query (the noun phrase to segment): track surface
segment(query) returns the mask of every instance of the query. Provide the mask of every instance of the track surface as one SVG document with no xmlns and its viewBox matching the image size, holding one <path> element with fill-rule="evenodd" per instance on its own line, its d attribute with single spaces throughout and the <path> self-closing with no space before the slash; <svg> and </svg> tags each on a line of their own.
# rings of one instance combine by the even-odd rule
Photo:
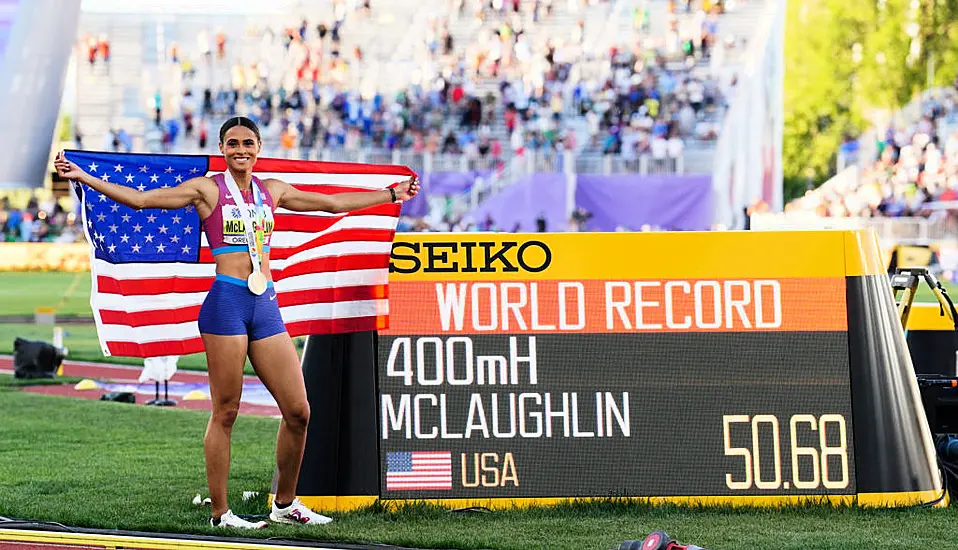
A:
<svg viewBox="0 0 958 550">
<path fill-rule="evenodd" d="M 21 540 L 4 540 L 4 533 L 0 532 L 0 550 L 99 550 L 121 548 L 132 550 L 215 548 L 219 547 L 251 549 L 256 548 L 301 548 L 305 546 L 272 545 L 264 541 L 248 541 L 240 539 L 239 546 L 230 544 L 226 538 L 221 545 L 209 540 L 207 545 L 195 540 L 191 541 L 182 537 L 164 539 L 164 534 L 150 534 L 150 543 L 140 539 L 142 546 L 138 545 L 135 539 L 116 544 L 91 544 L 87 541 L 77 539 L 75 543 L 51 542 L 28 542 Z M 63 376 L 86 378 L 104 382 L 137 386 L 137 404 L 142 405 L 152 398 L 155 386 L 152 382 L 139 383 L 138 378 L 142 369 L 138 367 L 74 361 L 63 361 Z M 81 391 L 75 390 L 73 385 L 67 384 L 56 386 L 25 386 L 19 391 L 88 399 L 98 399 L 109 390 L 100 389 Z M 205 372 L 177 370 L 169 382 L 192 385 L 208 384 L 208 378 Z M 240 414 L 268 416 L 280 416 L 279 407 L 243 402 L 240 407 Z M 188 401 L 171 396 L 177 401 L 176 407 L 198 410 L 211 410 L 211 403 L 208 399 Z M 359 548 L 390 548 L 381 546 L 371 547 L 351 545 L 341 546 L 324 545 L 311 546 L 310 550 L 355 550 Z M 13 372 L 13 357 L 0 355 L 0 372 Z M 244 376 L 244 386 L 261 384 L 256 376 Z M 51 535 L 62 535 L 62 533 L 51 533 Z"/>
<path fill-rule="evenodd" d="M 387 545 L 375 545 L 339 544 L 327 542 L 300 540 L 267 540 L 225 536 L 195 536 L 154 533 L 124 532 L 116 531 L 109 533 L 93 529 L 84 529 L 79 532 L 69 532 L 28 529 L 3 529 L 0 522 L 0 550 L 116 550 L 121 548 L 125 550 L 196 550 L 210 548 L 220 548 L 226 550 L 272 550 L 278 548 L 285 550 L 408 550 L 412 549 Z"/>
<path fill-rule="evenodd" d="M 74 361 L 63 361 L 63 376 L 85 378 L 113 383 L 134 385 L 138 387 L 137 404 L 143 404 L 154 398 L 155 385 L 151 382 L 139 383 L 138 378 L 142 369 L 138 367 Z M 25 386 L 22 391 L 36 393 L 97 400 L 109 390 L 101 389 L 79 391 L 74 389 L 73 385 Z M 260 404 L 243 401 L 240 406 L 240 414 L 267 416 L 279 416 L 280 412 L 277 406 Z M 177 370 L 169 383 L 200 384 L 208 384 L 208 378 L 205 372 Z M 209 399 L 197 400 L 185 400 L 171 395 L 170 398 L 177 401 L 176 407 L 197 410 L 211 410 L 211 403 Z M 0 356 L 0 371 L 13 372 L 13 358 L 9 356 Z M 256 376 L 244 376 L 244 384 L 261 384 Z"/>
<path fill-rule="evenodd" d="M 70 550 L 80 550 L 95 549 L 99 550 L 103 548 L 94 546 L 39 543 L 9 542 L 0 541 L 0 550 L 59 550 L 63 549 Z M 124 547 L 132 550 L 132 547 Z"/>
</svg>

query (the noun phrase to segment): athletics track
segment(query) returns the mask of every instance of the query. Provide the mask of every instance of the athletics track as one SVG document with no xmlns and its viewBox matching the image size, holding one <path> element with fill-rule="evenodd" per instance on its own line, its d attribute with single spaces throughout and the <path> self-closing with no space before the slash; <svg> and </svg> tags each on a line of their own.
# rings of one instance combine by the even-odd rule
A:
<svg viewBox="0 0 958 550">
<path fill-rule="evenodd" d="M 167 535 L 159 533 L 125 532 L 107 532 L 88 529 L 71 529 L 69 533 L 62 530 L 4 529 L 0 521 L 0 550 L 120 550 L 195 550 L 212 548 L 231 550 L 413 550 L 389 545 L 363 545 L 322 542 L 279 540 L 269 541 L 239 538 L 180 535 Z"/>
<path fill-rule="evenodd" d="M 155 397 L 155 384 L 151 382 L 139 383 L 138 380 L 142 367 L 73 361 L 63 361 L 63 376 L 97 380 L 100 384 L 96 390 L 76 390 L 73 385 L 66 384 L 62 385 L 29 386 L 21 389 L 26 392 L 99 400 L 101 396 L 110 391 L 128 391 L 136 393 L 136 403 L 142 405 Z M 176 407 L 197 410 L 211 410 L 210 399 L 194 400 L 183 400 L 183 396 L 190 391 L 196 390 L 209 396 L 207 373 L 200 371 L 186 371 L 179 368 L 169 382 L 169 397 L 177 402 Z M 243 398 L 240 407 L 240 414 L 268 416 L 280 416 L 279 409 L 256 376 L 245 376 Z M 13 357 L 0 355 L 0 372 L 13 373 Z M 161 383 L 160 396 L 163 397 L 163 387 Z"/>
<path fill-rule="evenodd" d="M 380 545 L 374 546 L 311 544 L 298 540 L 297 546 L 246 539 L 191 537 L 182 535 L 166 536 L 157 533 L 112 535 L 99 533 L 79 533 L 43 530 L 4 529 L 4 524 L 0 520 L 0 550 L 63 550 L 114 549 L 141 550 L 193 550 L 203 548 L 220 548 L 228 550 L 255 550 L 281 548 L 285 550 L 305 549 L 314 550 L 359 550 L 366 549 L 387 550 L 394 547 Z M 99 383 L 95 390 L 75 390 L 73 384 L 23 387 L 20 391 L 77 398 L 96 399 L 109 391 L 135 391 L 137 405 L 142 405 L 155 396 L 155 386 L 153 382 L 138 383 L 141 367 L 64 360 L 62 376 L 96 379 Z M 209 394 L 206 372 L 177 370 L 170 382 L 170 398 L 177 401 L 176 407 L 197 410 L 211 410 L 210 400 L 182 400 L 182 395 L 189 391 L 197 390 Z M 244 400 L 241 404 L 240 414 L 268 416 L 279 416 L 279 410 L 255 376 L 246 376 L 244 382 Z M 13 373 L 13 357 L 0 355 L 0 372 Z"/>
</svg>

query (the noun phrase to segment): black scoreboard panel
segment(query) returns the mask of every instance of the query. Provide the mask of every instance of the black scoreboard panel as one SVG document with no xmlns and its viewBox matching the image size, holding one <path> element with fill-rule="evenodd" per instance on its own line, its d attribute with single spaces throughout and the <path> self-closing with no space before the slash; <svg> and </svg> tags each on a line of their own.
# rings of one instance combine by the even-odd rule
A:
<svg viewBox="0 0 958 550">
<path fill-rule="evenodd" d="M 847 495 L 856 493 L 848 340 L 846 332 L 740 332 L 605 334 L 518 334 L 396 335 L 381 336 L 378 344 L 381 494 L 386 499 L 522 498 L 630 496 Z"/>
</svg>

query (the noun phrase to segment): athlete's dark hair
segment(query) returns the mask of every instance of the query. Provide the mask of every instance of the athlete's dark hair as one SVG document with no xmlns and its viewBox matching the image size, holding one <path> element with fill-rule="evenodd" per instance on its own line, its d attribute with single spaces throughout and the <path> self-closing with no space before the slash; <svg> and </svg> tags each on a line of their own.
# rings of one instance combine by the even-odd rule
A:
<svg viewBox="0 0 958 550">
<path fill-rule="evenodd" d="M 246 117 L 236 116 L 228 119 L 221 127 L 219 133 L 219 142 L 222 143 L 228 130 L 234 127 L 239 126 L 245 127 L 253 131 L 256 136 L 258 141 L 261 141 L 261 136 L 259 128 L 254 121 Z"/>
</svg>

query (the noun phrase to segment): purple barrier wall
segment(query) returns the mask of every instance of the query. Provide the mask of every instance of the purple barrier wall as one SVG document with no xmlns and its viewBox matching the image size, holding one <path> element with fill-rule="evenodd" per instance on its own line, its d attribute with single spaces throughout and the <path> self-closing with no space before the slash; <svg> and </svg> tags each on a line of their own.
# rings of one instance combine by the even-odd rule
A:
<svg viewBox="0 0 958 550">
<path fill-rule="evenodd" d="M 488 178 L 492 171 L 486 170 L 484 171 L 458 172 L 437 172 L 423 173 L 419 175 L 422 186 L 420 193 L 415 199 L 403 205 L 402 210 L 402 216 L 421 217 L 427 216 L 429 212 L 429 198 L 436 197 L 459 195 L 468 192 L 478 177 Z"/>
<path fill-rule="evenodd" d="M 425 189 L 421 189 L 419 194 L 411 200 L 402 204 L 401 209 L 401 216 L 405 216 L 418 218 L 427 216 L 429 213 L 429 201 L 427 192 Z"/>
<path fill-rule="evenodd" d="M 635 175 L 581 175 L 577 178 L 576 205 L 592 213 L 593 217 L 586 225 L 586 230 L 615 231 L 620 225 L 631 231 L 638 231 L 644 223 L 665 230 L 709 230 L 714 219 L 711 175 L 699 175 L 639 176 Z"/>
<path fill-rule="evenodd" d="M 546 231 L 559 232 L 568 230 L 568 221 L 565 212 L 566 177 L 562 174 L 536 174 L 522 178 L 496 195 L 484 201 L 470 216 L 477 224 L 483 222 L 489 215 L 501 231 L 511 231 L 536 232 L 536 219 L 543 214 L 547 222 Z M 519 228 L 514 227 L 518 222 Z"/>
<path fill-rule="evenodd" d="M 488 178 L 492 171 L 490 170 L 482 171 L 458 172 L 436 172 L 424 173 L 420 175 L 420 179 L 423 183 L 423 190 L 429 193 L 430 196 L 435 196 L 456 195 L 468 191 L 478 177 Z"/>
<path fill-rule="evenodd" d="M 579 174 L 575 196 L 575 204 L 594 215 L 584 226 L 590 231 L 616 231 L 620 226 L 635 232 L 645 224 L 664 230 L 709 230 L 714 220 L 711 175 L 670 175 L 656 176 Z M 562 173 L 541 173 L 524 177 L 485 202 L 468 217 L 479 225 L 490 215 L 500 231 L 512 231 L 518 222 L 520 231 L 536 232 L 536 219 L 543 214 L 547 221 L 546 231 L 567 231 L 569 226 L 565 205 L 566 181 Z M 403 206 L 403 215 L 416 217 L 428 215 L 428 197 L 466 193 L 477 177 L 488 176 L 487 172 L 456 173 L 452 172 L 437 172 L 420 176 L 425 183 L 419 196 Z"/>
</svg>

